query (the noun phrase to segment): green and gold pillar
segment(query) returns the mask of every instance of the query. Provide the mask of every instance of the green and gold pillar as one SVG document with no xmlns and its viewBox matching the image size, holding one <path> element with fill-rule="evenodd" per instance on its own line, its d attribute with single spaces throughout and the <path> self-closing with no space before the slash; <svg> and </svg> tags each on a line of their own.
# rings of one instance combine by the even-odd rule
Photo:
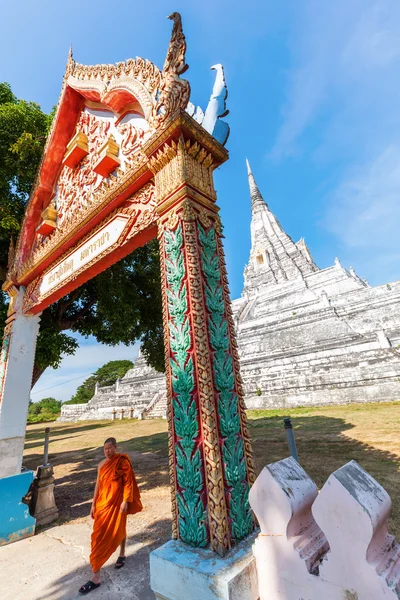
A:
<svg viewBox="0 0 400 600">
<path fill-rule="evenodd" d="M 169 410 L 169 451 L 173 514 L 173 537 L 195 547 L 210 547 L 222 557 L 237 542 L 248 536 L 255 526 L 248 498 L 249 488 L 255 477 L 251 447 L 246 419 L 235 334 L 231 311 L 221 232 L 221 227 L 213 181 L 213 170 L 228 158 L 227 151 L 185 113 L 181 113 L 169 122 L 155 140 L 150 140 L 145 149 L 155 179 L 162 275 L 165 354 Z"/>
</svg>

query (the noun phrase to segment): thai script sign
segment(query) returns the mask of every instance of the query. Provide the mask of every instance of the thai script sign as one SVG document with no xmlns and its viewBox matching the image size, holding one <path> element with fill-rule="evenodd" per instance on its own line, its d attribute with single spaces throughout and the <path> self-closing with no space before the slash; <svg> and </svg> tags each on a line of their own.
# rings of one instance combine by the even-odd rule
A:
<svg viewBox="0 0 400 600">
<path fill-rule="evenodd" d="M 79 271 L 90 262 L 112 246 L 119 238 L 127 223 L 127 219 L 123 217 L 116 217 L 115 219 L 81 245 L 44 275 L 40 288 L 40 295 L 48 294 L 52 289 L 57 287 L 62 282 Z"/>
</svg>

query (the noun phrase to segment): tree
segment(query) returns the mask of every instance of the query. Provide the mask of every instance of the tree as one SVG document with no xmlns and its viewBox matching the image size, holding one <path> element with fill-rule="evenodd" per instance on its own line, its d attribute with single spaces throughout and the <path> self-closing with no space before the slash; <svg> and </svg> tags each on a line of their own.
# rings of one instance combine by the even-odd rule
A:
<svg viewBox="0 0 400 600">
<path fill-rule="evenodd" d="M 62 354 L 74 354 L 78 346 L 76 339 L 64 332 L 70 330 L 86 336 L 92 335 L 100 342 L 111 345 L 122 343 L 129 345 L 141 338 L 143 353 L 153 367 L 160 371 L 164 371 L 164 359 L 159 258 L 157 239 L 130 255 L 45 310 L 42 315 L 33 376 L 33 385 L 48 366 L 55 368 L 59 366 Z M 27 200 L 32 187 L 54 111 L 50 115 L 44 114 L 38 104 L 17 99 L 8 84 L 0 82 L 0 283 L 4 282 L 6 276 L 10 241 L 17 236 Z M 5 319 L 8 301 L 6 295 L 1 291 L 0 300 L 0 318 Z"/>
<path fill-rule="evenodd" d="M 48 397 L 50 398 L 45 398 L 35 403 L 31 401 L 29 402 L 28 413 L 28 422 L 32 423 L 36 422 L 53 421 L 59 416 L 61 409 L 61 402 L 52 397 Z"/>
<path fill-rule="evenodd" d="M 122 378 L 130 368 L 134 366 L 133 362 L 129 360 L 119 360 L 115 361 L 110 361 L 101 367 L 92 375 L 84 381 L 82 385 L 78 387 L 77 391 L 70 401 L 65 402 L 65 404 L 72 404 L 87 403 L 93 396 L 95 392 L 95 387 L 97 382 L 100 386 L 109 386 L 114 384 L 118 378 Z"/>
</svg>

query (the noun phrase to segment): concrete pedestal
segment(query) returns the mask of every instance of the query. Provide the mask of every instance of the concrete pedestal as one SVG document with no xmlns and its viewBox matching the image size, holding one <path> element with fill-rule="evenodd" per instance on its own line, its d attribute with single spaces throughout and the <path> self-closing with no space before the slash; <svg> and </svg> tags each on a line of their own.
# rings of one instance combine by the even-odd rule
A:
<svg viewBox="0 0 400 600">
<path fill-rule="evenodd" d="M 34 477 L 33 471 L 26 471 L 20 474 L 0 479 L 0 546 L 28 537 L 33 536 L 35 532 L 35 519 L 30 515 L 28 506 L 22 503 L 22 498 L 28 491 Z"/>
<path fill-rule="evenodd" d="M 256 535 L 252 535 L 238 545 L 223 558 L 210 550 L 198 549 L 193 548 L 179 541 L 170 541 L 150 554 L 150 567 L 151 587 L 158 600 L 255 600 L 259 598 L 256 565 L 251 549 Z"/>
<path fill-rule="evenodd" d="M 33 500 L 32 498 L 33 513 L 36 519 L 36 525 L 44 525 L 52 522 L 58 519 L 59 515 L 55 501 L 54 494 L 54 484 L 53 469 L 52 465 L 47 465 L 38 467 L 37 475 L 34 481 L 33 490 Z"/>
</svg>

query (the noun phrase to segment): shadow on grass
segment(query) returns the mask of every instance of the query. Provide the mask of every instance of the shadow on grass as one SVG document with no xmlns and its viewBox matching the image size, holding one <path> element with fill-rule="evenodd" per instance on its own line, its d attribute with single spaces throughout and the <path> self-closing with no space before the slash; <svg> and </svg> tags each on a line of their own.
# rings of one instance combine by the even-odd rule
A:
<svg viewBox="0 0 400 600">
<path fill-rule="evenodd" d="M 31 431 L 27 431 L 25 439 L 30 441 L 31 440 L 44 440 L 44 436 L 45 428 L 49 426 L 51 430 L 50 434 L 53 439 L 58 439 L 56 436 L 58 435 L 64 438 L 67 432 L 68 436 L 71 434 L 80 433 L 84 431 L 91 430 L 108 426 L 110 422 L 93 423 L 86 425 L 68 428 L 68 430 L 66 430 L 65 424 L 61 424 L 58 426 L 51 426 L 52 421 L 48 423 L 41 423 L 40 429 L 35 429 Z M 32 423 L 27 425 L 33 425 Z"/>
<path fill-rule="evenodd" d="M 376 448 L 367 443 L 352 439 L 350 435 L 345 434 L 356 426 L 342 418 L 314 415 L 304 416 L 300 413 L 292 419 L 295 438 L 300 464 L 321 489 L 331 473 L 351 460 L 355 460 L 383 486 L 392 498 L 393 506 L 389 526 L 392 533 L 400 540 L 400 479 L 399 475 L 400 465 L 400 456 L 391 452 Z M 289 455 L 286 433 L 283 426 L 283 418 L 280 414 L 269 417 L 256 417 L 256 413 L 251 412 L 249 422 L 257 475 L 265 465 L 281 460 Z"/>
<path fill-rule="evenodd" d="M 356 426 L 344 418 L 316 415 L 306 409 L 296 411 L 293 423 L 300 463 L 320 488 L 331 473 L 353 458 L 365 469 L 388 491 L 394 503 L 391 521 L 391 532 L 400 539 L 400 503 L 396 499 L 400 497 L 399 456 L 353 439 L 347 433 Z M 98 464 L 103 457 L 102 447 L 92 447 L 71 451 L 53 452 L 50 444 L 50 461 L 55 468 L 56 483 L 55 494 L 61 522 L 66 522 L 88 515 L 95 484 Z M 168 463 L 168 435 L 165 431 L 134 437 L 118 444 L 119 450 L 131 456 L 140 489 L 144 491 L 169 484 Z M 249 422 L 256 464 L 257 475 L 265 465 L 286 458 L 289 453 L 281 415 L 271 411 L 271 417 L 251 412 Z M 34 454 L 25 458 L 24 467 L 35 469 L 41 463 L 42 454 Z M 102 427 L 110 423 L 94 424 L 64 430 L 66 439 L 73 432 Z M 57 476 L 57 466 L 65 466 L 62 476 Z M 60 428 L 54 427 L 51 433 L 55 433 Z M 388 420 L 392 413 L 388 410 Z M 381 415 L 381 422 L 386 422 Z"/>
<path fill-rule="evenodd" d="M 60 516 L 58 520 L 53 526 L 80 518 L 88 516 L 97 476 L 97 466 L 104 456 L 102 447 L 91 447 L 77 450 L 56 452 L 52 451 L 51 438 L 50 442 L 49 461 L 53 466 L 55 471 L 55 497 Z M 168 435 L 165 431 L 151 435 L 135 437 L 118 443 L 118 451 L 130 455 L 140 490 L 145 491 L 156 487 L 169 485 L 168 460 Z M 36 471 L 37 467 L 42 463 L 43 453 L 29 455 L 24 457 L 23 466 Z M 62 476 L 57 476 L 58 466 L 65 466 L 68 472 Z M 72 429 L 65 432 L 68 438 Z M 29 441 L 24 448 L 31 448 Z"/>
</svg>

